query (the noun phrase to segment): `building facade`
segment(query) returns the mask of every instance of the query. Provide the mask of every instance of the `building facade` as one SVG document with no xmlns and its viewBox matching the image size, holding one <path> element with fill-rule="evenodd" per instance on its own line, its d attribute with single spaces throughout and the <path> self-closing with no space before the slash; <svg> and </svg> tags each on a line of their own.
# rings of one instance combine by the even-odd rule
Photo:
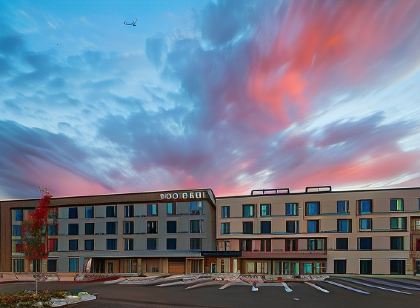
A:
<svg viewBox="0 0 420 308">
<path fill-rule="evenodd" d="M 420 188 L 353 191 L 331 191 L 330 187 L 306 188 L 306 193 L 290 193 L 288 189 L 268 191 L 260 191 L 251 195 L 217 198 L 216 222 L 217 220 L 217 251 L 240 251 L 236 256 L 215 256 L 218 270 L 246 273 L 284 275 L 318 274 L 322 273 L 353 274 L 407 274 L 420 273 Z"/>
<path fill-rule="evenodd" d="M 39 200 L 13 200 L 0 202 L 0 271 L 7 272 L 37 271 L 42 270 L 50 272 L 141 273 L 179 273 L 234 272 L 247 274 L 292 275 L 331 273 L 344 274 L 409 274 L 420 273 L 420 188 L 409 188 L 374 190 L 332 191 L 330 187 L 308 187 L 305 192 L 292 193 L 287 189 L 253 191 L 250 195 L 221 197 L 215 198 L 212 189 L 169 191 L 58 198 L 52 198 L 49 218 L 48 239 L 49 258 L 41 263 L 26 261 L 22 251 L 22 223 L 36 206 Z"/>
<path fill-rule="evenodd" d="M 1 271 L 38 271 L 42 268 L 49 272 L 80 272 L 84 271 L 100 273 L 180 273 L 205 272 L 204 259 L 201 255 L 201 250 L 215 250 L 215 200 L 213 192 L 209 190 L 162 192 L 62 198 L 52 198 L 48 230 L 48 243 L 49 257 L 43 263 L 26 261 L 22 250 L 22 223 L 37 204 L 38 200 L 5 201 L 0 203 L 1 215 L 1 257 L 0 261 Z"/>
</svg>

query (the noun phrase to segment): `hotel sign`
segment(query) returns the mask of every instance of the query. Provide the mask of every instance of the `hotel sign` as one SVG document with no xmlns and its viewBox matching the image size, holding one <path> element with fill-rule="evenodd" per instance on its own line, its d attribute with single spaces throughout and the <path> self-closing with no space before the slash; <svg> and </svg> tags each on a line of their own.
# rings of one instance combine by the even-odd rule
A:
<svg viewBox="0 0 420 308">
<path fill-rule="evenodd" d="M 160 199 L 163 200 L 171 200 L 196 199 L 200 199 L 205 198 L 205 192 L 203 191 L 193 191 L 189 192 L 175 192 L 161 193 L 160 195 Z"/>
</svg>

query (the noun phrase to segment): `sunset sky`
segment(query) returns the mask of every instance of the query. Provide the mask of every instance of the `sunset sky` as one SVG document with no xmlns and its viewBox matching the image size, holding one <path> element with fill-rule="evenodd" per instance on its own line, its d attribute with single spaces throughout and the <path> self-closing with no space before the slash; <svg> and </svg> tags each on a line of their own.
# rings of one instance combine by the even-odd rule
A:
<svg viewBox="0 0 420 308">
<path fill-rule="evenodd" d="M 383 1 L 246 1 L 153 0 L 61 1 L 0 1 L 0 199 L 39 197 L 39 186 L 46 187 L 56 196 L 114 193 L 211 187 L 216 195 L 247 194 L 252 189 L 289 187 L 298 192 L 307 186 L 330 185 L 335 189 L 420 186 L 420 0 Z M 123 24 L 137 18 L 137 27 Z"/>
</svg>

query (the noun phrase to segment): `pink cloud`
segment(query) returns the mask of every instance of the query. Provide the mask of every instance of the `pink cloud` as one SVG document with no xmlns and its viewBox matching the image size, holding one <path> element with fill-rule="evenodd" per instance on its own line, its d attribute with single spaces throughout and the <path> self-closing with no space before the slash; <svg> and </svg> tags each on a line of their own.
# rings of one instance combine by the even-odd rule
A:
<svg viewBox="0 0 420 308">
<path fill-rule="evenodd" d="M 277 18 L 267 27 L 260 29 L 251 49 L 251 61 L 247 89 L 250 97 L 267 116 L 276 118 L 283 127 L 298 119 L 302 119 L 313 110 L 313 102 L 315 97 L 326 92 L 332 92 L 336 86 L 361 88 L 364 82 L 369 82 L 372 87 L 372 80 L 380 80 L 383 76 L 379 75 L 385 57 L 391 57 L 396 47 L 406 40 L 409 34 L 413 34 L 413 26 L 418 18 L 420 2 L 413 0 L 397 1 L 343 1 L 335 2 L 319 1 L 310 5 L 305 1 L 292 1 L 283 18 Z M 267 47 L 272 31 L 277 31 L 273 40 Z M 419 42 L 416 40 L 405 42 L 406 47 Z"/>
</svg>

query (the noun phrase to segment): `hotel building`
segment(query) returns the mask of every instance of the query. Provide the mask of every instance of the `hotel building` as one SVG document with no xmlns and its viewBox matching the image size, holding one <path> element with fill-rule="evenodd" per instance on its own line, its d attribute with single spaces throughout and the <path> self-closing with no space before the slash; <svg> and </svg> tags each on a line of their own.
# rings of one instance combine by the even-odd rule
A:
<svg viewBox="0 0 420 308">
<path fill-rule="evenodd" d="M 16 200 L 0 202 L 0 271 L 6 272 L 37 271 L 41 268 L 50 272 L 149 273 L 175 273 L 234 272 L 248 274 L 293 275 L 329 273 L 346 274 L 411 274 L 420 273 L 420 187 L 373 190 L 333 191 L 330 187 L 309 187 L 303 192 L 291 192 L 287 189 L 279 189 L 252 191 L 250 195 L 215 197 L 211 189 L 171 191 L 58 198 L 52 199 L 48 231 L 49 258 L 43 262 L 28 262 L 22 253 L 21 236 L 22 221 L 37 204 L 38 200 Z"/>
<path fill-rule="evenodd" d="M 22 221 L 26 219 L 28 213 L 36 207 L 38 200 L 28 200 L 6 201 L 0 203 L 1 216 L 0 259 L 0 271 L 8 272 L 39 271 L 41 265 L 47 272 L 80 272 L 85 271 L 101 273 L 154 273 L 158 272 L 173 273 L 205 272 L 204 259 L 201 255 L 202 250 L 215 250 L 215 200 L 213 192 L 209 189 L 193 191 L 159 192 L 56 198 L 52 198 L 48 229 L 48 241 L 49 257 L 42 264 L 25 260 L 22 250 L 21 234 L 22 230 Z"/>
</svg>

